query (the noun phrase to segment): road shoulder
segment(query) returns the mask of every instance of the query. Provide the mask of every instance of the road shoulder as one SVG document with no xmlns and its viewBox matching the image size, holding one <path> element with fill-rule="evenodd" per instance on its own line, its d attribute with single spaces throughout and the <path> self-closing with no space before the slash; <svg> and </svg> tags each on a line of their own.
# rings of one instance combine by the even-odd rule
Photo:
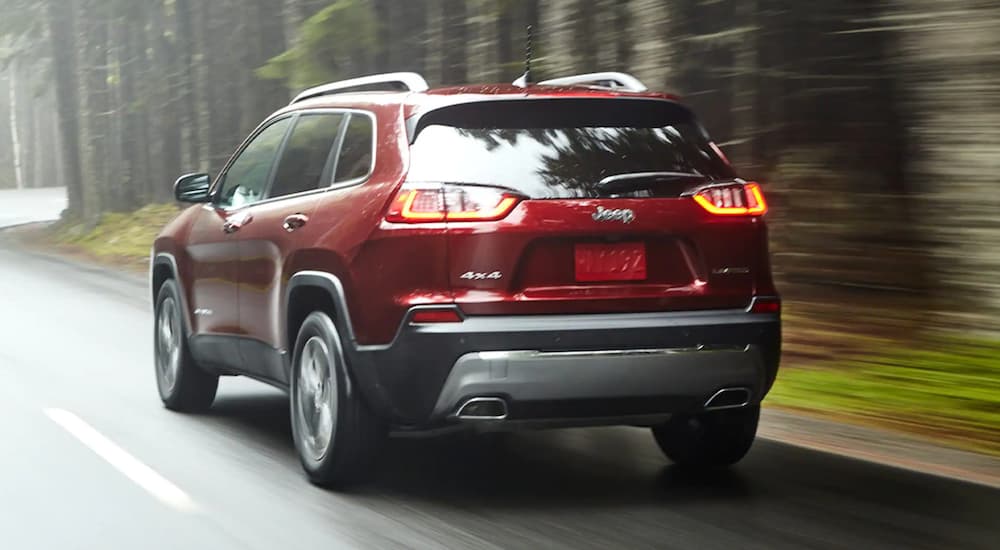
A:
<svg viewBox="0 0 1000 550">
<path fill-rule="evenodd" d="M 978 453 L 953 448 L 897 432 L 864 426 L 860 426 L 773 408 L 764 408 L 758 435 L 767 439 L 846 457 L 978 484 L 1000 489 L 1000 459 Z"/>
</svg>

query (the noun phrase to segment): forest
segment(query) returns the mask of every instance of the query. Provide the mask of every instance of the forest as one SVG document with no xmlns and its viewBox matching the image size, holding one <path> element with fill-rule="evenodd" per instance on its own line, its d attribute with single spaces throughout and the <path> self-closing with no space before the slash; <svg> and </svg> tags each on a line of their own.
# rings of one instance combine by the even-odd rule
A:
<svg viewBox="0 0 1000 550">
<path fill-rule="evenodd" d="M 935 327 L 1000 329 L 1000 246 L 1000 195 L 994 191 L 1000 151 L 1000 3 L 981 0 L 739 0 L 0 0 L 0 188 L 61 185 L 69 190 L 68 219 L 91 221 L 106 212 L 130 212 L 146 204 L 170 202 L 173 179 L 184 172 L 217 172 L 240 141 L 263 118 L 303 88 L 331 80 L 395 70 L 422 72 L 432 85 L 511 81 L 523 72 L 527 27 L 531 25 L 533 66 L 541 78 L 606 69 L 631 72 L 651 87 L 676 93 L 692 107 L 745 177 L 762 182 L 770 201 L 774 268 L 787 294 L 803 305 L 788 312 L 820 320 L 833 301 L 843 316 L 846 303 L 866 331 L 904 332 L 934 319 Z"/>
</svg>

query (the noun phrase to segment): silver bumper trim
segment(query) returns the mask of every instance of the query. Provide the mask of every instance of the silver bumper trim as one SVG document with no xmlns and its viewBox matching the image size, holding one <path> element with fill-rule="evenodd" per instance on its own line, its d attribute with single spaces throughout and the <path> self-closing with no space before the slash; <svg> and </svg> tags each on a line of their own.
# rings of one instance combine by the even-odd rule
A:
<svg viewBox="0 0 1000 550">
<path fill-rule="evenodd" d="M 450 372 L 436 403 L 434 414 L 437 418 L 454 416 L 458 407 L 470 398 L 485 396 L 501 396 L 512 401 L 591 399 L 655 396 L 695 396 L 706 400 L 721 389 L 728 387 L 745 387 L 750 391 L 751 399 L 761 399 L 765 382 L 765 371 L 761 354 L 755 346 L 699 346 L 683 348 L 545 352 L 528 350 L 473 352 L 460 357 Z"/>
</svg>

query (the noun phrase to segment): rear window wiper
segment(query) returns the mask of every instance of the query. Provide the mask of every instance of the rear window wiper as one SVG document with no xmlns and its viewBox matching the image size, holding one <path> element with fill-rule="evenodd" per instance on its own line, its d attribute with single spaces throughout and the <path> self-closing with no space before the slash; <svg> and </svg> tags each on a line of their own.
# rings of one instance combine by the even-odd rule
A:
<svg viewBox="0 0 1000 550">
<path fill-rule="evenodd" d="M 659 184 L 706 183 L 712 179 L 702 174 L 687 172 L 679 172 L 661 171 L 659 172 L 640 172 L 619 174 L 606 177 L 599 181 L 596 187 L 597 190 L 608 193 L 625 193 L 650 189 Z"/>
</svg>

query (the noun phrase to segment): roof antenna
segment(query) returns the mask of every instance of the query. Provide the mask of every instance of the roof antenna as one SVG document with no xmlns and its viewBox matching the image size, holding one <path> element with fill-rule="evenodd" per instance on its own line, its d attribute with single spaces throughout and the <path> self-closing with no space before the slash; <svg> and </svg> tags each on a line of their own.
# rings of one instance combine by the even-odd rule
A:
<svg viewBox="0 0 1000 550">
<path fill-rule="evenodd" d="M 513 85 L 524 88 L 532 83 L 531 67 L 532 55 L 533 26 L 529 24 L 526 28 L 527 36 L 525 54 L 525 71 L 523 75 L 512 83 Z"/>
</svg>

